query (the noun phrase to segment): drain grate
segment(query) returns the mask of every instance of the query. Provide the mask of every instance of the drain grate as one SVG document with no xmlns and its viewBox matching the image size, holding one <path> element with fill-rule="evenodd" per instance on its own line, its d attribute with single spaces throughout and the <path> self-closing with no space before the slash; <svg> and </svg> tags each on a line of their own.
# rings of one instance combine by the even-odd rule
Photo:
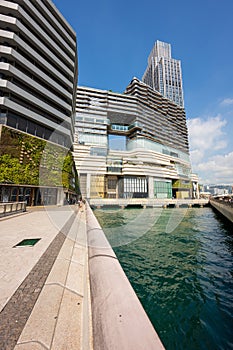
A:
<svg viewBox="0 0 233 350">
<path fill-rule="evenodd" d="M 13 247 L 20 247 L 25 246 L 32 247 L 42 238 L 32 238 L 30 239 L 25 239 L 21 241 Z"/>
</svg>

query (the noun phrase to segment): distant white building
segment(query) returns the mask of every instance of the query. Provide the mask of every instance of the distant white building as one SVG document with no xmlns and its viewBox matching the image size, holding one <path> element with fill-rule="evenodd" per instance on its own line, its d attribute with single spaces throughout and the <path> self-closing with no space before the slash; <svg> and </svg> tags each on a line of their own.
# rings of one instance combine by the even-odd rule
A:
<svg viewBox="0 0 233 350">
<path fill-rule="evenodd" d="M 215 184 L 213 185 L 208 185 L 204 186 L 204 188 L 205 190 L 210 192 L 213 195 L 227 195 L 232 193 L 232 185 L 224 184 Z"/>
</svg>

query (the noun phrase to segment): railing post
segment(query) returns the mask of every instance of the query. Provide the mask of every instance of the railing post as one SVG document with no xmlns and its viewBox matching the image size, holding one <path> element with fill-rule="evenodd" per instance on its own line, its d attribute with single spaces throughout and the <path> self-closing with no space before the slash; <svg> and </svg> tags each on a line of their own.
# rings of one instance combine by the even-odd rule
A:
<svg viewBox="0 0 233 350">
<path fill-rule="evenodd" d="M 0 203 L 0 207 L 3 209 L 0 212 L 0 217 L 3 217 L 9 214 L 15 213 L 19 211 L 21 211 L 26 212 L 26 208 L 27 202 L 25 201 L 21 202 L 14 202 Z"/>
</svg>

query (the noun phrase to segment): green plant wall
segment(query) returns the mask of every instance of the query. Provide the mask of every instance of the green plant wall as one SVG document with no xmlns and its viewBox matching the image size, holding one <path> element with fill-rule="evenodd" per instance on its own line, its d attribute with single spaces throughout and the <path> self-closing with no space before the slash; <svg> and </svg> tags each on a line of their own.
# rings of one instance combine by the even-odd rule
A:
<svg viewBox="0 0 233 350">
<path fill-rule="evenodd" d="M 78 192 L 78 180 L 71 151 L 68 151 L 64 148 L 46 141 L 17 131 L 3 126 L 0 138 L 0 183 L 10 183 L 43 186 L 61 186 Z"/>
</svg>

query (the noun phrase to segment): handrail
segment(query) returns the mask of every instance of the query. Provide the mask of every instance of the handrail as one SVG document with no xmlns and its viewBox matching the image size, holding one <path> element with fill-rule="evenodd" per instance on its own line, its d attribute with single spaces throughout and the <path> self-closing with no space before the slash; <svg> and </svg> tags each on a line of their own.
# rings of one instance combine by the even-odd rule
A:
<svg viewBox="0 0 233 350">
<path fill-rule="evenodd" d="M 0 203 L 0 217 L 1 217 L 12 214 L 18 212 L 22 212 L 26 211 L 26 208 L 27 202 L 25 201 L 21 202 L 4 202 Z"/>
<path fill-rule="evenodd" d="M 220 199 L 212 197 L 211 196 L 210 201 L 211 201 L 221 204 L 225 206 L 227 206 L 233 208 L 233 198 L 227 200 L 225 199 Z"/>
<path fill-rule="evenodd" d="M 88 204 L 86 202 L 87 230 L 87 235 L 89 254 L 89 268 L 91 296 L 94 350 L 127 350 L 132 349 L 136 350 L 147 349 L 154 350 L 165 349 L 143 308 L 123 270 L 103 231 Z"/>
</svg>

